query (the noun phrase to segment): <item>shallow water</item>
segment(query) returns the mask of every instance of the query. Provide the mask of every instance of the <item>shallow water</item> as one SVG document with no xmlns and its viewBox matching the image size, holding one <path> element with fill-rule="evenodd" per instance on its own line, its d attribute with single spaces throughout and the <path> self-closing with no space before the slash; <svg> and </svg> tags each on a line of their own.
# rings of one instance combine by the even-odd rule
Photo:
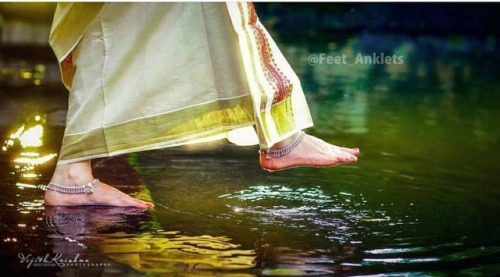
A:
<svg viewBox="0 0 500 277">
<path fill-rule="evenodd" d="M 210 275 L 246 276 L 357 275 L 494 275 L 500 271 L 500 186 L 498 173 L 500 120 L 499 104 L 500 82 L 496 74 L 497 55 L 475 38 L 464 38 L 460 44 L 440 38 L 411 38 L 379 34 L 376 40 L 388 42 L 379 51 L 403 55 L 405 63 L 398 65 L 358 65 L 308 64 L 309 55 L 321 53 L 333 56 L 347 53 L 352 60 L 358 52 L 367 53 L 374 35 L 361 35 L 338 42 L 319 41 L 312 47 L 297 43 L 282 42 L 284 52 L 302 80 L 316 125 L 309 132 L 335 144 L 361 147 L 362 154 L 357 164 L 325 169 L 303 168 L 269 174 L 258 168 L 256 147 L 236 147 L 223 142 L 141 153 L 97 161 L 94 166 L 98 177 L 140 198 L 153 201 L 156 207 L 148 211 L 127 208 L 87 207 L 43 207 L 41 186 L 50 178 L 62 131 L 61 120 L 64 116 L 64 99 L 27 94 L 23 96 L 3 97 L 0 104 L 4 107 L 0 128 L 5 148 L 0 155 L 1 173 L 4 189 L 0 197 L 1 257 L 11 272 L 23 275 L 50 276 L 58 272 L 77 276 Z M 32 133 L 22 146 L 17 138 L 8 139 L 24 124 L 25 128 L 16 134 Z M 46 260 L 30 262 L 30 258 L 41 257 Z"/>
</svg>

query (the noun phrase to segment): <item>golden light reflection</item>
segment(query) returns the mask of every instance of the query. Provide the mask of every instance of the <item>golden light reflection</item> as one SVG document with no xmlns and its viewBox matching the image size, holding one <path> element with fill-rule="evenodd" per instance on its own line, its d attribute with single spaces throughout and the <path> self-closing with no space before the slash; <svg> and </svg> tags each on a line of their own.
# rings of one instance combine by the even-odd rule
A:
<svg viewBox="0 0 500 277">
<path fill-rule="evenodd" d="M 196 236 L 185 236 L 179 235 L 172 238 L 150 237 L 108 238 L 98 244 L 104 254 L 110 258 L 119 262 L 127 264 L 140 271 L 147 272 L 174 272 L 178 271 L 178 265 L 184 265 L 188 271 L 217 269 L 230 270 L 236 270 L 249 269 L 255 267 L 255 250 L 250 250 L 238 249 L 239 245 L 230 243 L 228 237 L 216 237 L 208 235 Z"/>
<path fill-rule="evenodd" d="M 26 126 L 22 125 L 17 131 L 11 134 L 2 149 L 5 151 L 10 147 L 14 146 L 16 141 L 17 140 L 23 148 L 32 147 L 39 147 L 43 145 L 42 139 L 43 133 L 43 126 L 39 124 L 26 130 Z"/>
<path fill-rule="evenodd" d="M 29 157 L 31 156 L 25 157 L 20 157 L 15 159 L 14 162 L 20 164 L 40 165 L 45 163 L 51 160 L 58 155 L 56 154 L 52 153 L 54 154 L 50 154 L 40 157 Z"/>
<path fill-rule="evenodd" d="M 22 148 L 35 147 L 39 147 L 43 145 L 42 139 L 44 134 L 44 127 L 40 123 L 33 126 L 28 127 L 24 124 L 18 128 L 15 132 L 9 135 L 9 139 L 4 142 L 4 146 L 2 148 L 5 152 L 8 148 L 13 147 L 18 141 Z M 40 122 L 42 118 L 40 115 L 36 115 L 33 119 L 37 122 Z M 29 153 L 28 155 L 33 155 L 33 152 Z"/>
<path fill-rule="evenodd" d="M 35 152 L 22 152 L 21 155 L 27 157 L 39 157 L 40 155 L 39 153 Z"/>
<path fill-rule="evenodd" d="M 23 132 L 19 138 L 20 143 L 23 148 L 30 147 L 39 147 L 43 145 L 42 139 L 43 133 L 43 126 L 39 124 L 39 125 L 34 126 Z"/>
<path fill-rule="evenodd" d="M 9 135 L 2 148 L 3 151 L 7 151 L 12 150 L 15 155 L 12 159 L 14 163 L 15 172 L 23 179 L 28 180 L 36 180 L 42 175 L 37 172 L 37 166 L 43 165 L 52 160 L 58 155 L 55 153 L 44 153 L 42 148 L 44 144 L 43 140 L 44 134 L 44 130 L 45 116 L 37 114 L 29 119 L 26 123 L 22 125 Z"/>
<path fill-rule="evenodd" d="M 40 175 L 41 174 L 29 173 L 24 173 L 26 174 L 22 174 L 22 178 L 27 179 L 34 179 L 39 177 Z"/>
<path fill-rule="evenodd" d="M 31 184 L 19 183 L 16 184 L 17 187 L 22 189 L 27 188 L 36 188 L 36 186 Z"/>
</svg>

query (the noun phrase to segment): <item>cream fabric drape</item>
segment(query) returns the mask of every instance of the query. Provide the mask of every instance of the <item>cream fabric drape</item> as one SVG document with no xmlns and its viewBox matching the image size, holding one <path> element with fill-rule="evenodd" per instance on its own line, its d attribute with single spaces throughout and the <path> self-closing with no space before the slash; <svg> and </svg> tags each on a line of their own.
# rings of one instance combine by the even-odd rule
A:
<svg viewBox="0 0 500 277">
<path fill-rule="evenodd" d="M 119 154 L 185 144 L 222 136 L 235 129 L 257 127 L 259 146 L 266 148 L 302 129 L 312 126 L 312 122 L 299 81 L 272 39 L 258 19 L 252 3 L 138 3 L 108 3 L 92 6 L 85 3 L 61 3 L 56 10 L 50 42 L 60 63 L 64 83 L 70 91 L 67 123 L 59 163 L 65 163 Z"/>
</svg>

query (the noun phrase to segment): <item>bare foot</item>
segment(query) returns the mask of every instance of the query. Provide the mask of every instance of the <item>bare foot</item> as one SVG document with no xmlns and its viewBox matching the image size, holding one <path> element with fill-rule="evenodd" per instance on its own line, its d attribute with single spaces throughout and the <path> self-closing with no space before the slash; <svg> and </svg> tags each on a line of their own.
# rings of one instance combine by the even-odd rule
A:
<svg viewBox="0 0 500 277">
<path fill-rule="evenodd" d="M 305 135 L 302 141 L 289 153 L 280 157 L 272 157 L 268 160 L 264 151 L 260 155 L 260 164 L 265 170 L 272 171 L 282 170 L 297 167 L 307 166 L 312 167 L 327 167 L 345 163 L 355 163 L 360 152 L 358 148 L 348 148 L 335 146 L 313 136 Z M 275 145 L 270 149 L 274 150 L 288 146 L 299 134 L 289 139 L 283 141 Z"/>
<path fill-rule="evenodd" d="M 49 189 L 45 192 L 44 199 L 45 205 L 71 206 L 84 205 L 101 205 L 127 207 L 149 208 L 154 207 L 152 203 L 147 202 L 136 199 L 124 193 L 119 190 L 101 182 L 97 185 L 92 194 L 85 193 L 81 194 L 72 194 L 57 192 Z M 90 182 L 94 179 L 91 168 L 90 160 L 81 162 L 62 165 L 58 165 L 51 180 L 51 183 L 67 186 L 81 186 Z"/>
</svg>

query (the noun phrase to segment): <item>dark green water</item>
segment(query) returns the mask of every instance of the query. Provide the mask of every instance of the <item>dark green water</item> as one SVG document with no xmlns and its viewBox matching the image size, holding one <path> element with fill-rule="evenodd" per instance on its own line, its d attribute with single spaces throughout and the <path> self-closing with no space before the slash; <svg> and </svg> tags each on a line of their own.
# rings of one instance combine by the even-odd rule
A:
<svg viewBox="0 0 500 277">
<path fill-rule="evenodd" d="M 222 142 L 218 143 L 142 153 L 100 161 L 95 166 L 96 174 L 103 180 L 117 184 L 119 188 L 144 199 L 151 199 L 157 207 L 147 212 L 121 208 L 44 208 L 40 186 L 49 180 L 54 161 L 32 167 L 14 161 L 22 151 L 12 146 L 0 155 L 4 190 L 0 197 L 1 257 L 11 271 L 23 275 L 52 275 L 58 272 L 79 276 L 224 275 L 232 276 L 351 275 L 387 275 L 424 276 L 428 275 L 493 276 L 500 272 L 500 184 L 499 180 L 500 91 L 494 41 L 471 38 L 417 38 L 363 34 L 346 40 L 318 42 L 313 47 L 286 41 L 282 42 L 283 51 L 302 80 L 316 125 L 309 132 L 335 144 L 360 147 L 362 152 L 358 164 L 327 169 L 304 168 L 269 174 L 258 167 L 256 147 L 239 148 Z M 36 96 L 21 98 L 2 98 L 2 107 L 16 107 L 15 102 L 26 101 L 22 109 L 10 108 L 23 115 L 46 114 L 44 145 L 35 150 L 42 156 L 57 152 L 62 128 L 50 123 L 58 117 L 44 107 L 53 100 Z M 20 259 L 19 253 L 32 256 L 57 255 L 72 259 L 76 257 L 88 259 L 79 266 L 29 265 Z M 404 63 L 396 65 L 372 65 L 354 64 L 357 53 L 368 54 L 372 52 L 401 55 Z M 322 53 L 329 56 L 347 55 L 350 65 L 308 64 L 308 58 Z M 4 119 L 1 128 L 4 139 L 22 125 L 24 121 Z"/>
</svg>

